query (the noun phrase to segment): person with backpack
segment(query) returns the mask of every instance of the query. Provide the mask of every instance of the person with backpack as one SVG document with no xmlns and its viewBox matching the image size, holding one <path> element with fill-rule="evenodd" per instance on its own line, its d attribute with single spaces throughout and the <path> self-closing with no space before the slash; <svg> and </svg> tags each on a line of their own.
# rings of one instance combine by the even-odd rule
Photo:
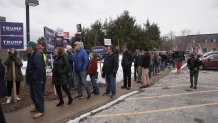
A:
<svg viewBox="0 0 218 123">
<path fill-rule="evenodd" d="M 68 82 L 67 79 L 67 73 L 69 72 L 70 68 L 70 66 L 67 58 L 64 54 L 64 50 L 61 48 L 56 48 L 54 51 L 54 55 L 55 57 L 53 65 L 52 74 L 53 72 L 52 77 L 52 84 L 55 85 L 56 91 L 58 95 L 60 102 L 56 105 L 57 107 L 62 105 L 64 104 L 63 95 L 62 97 L 62 92 L 61 87 L 67 95 L 68 97 L 68 105 L 72 104 L 73 98 L 71 96 L 69 89 L 67 87 Z"/>
</svg>

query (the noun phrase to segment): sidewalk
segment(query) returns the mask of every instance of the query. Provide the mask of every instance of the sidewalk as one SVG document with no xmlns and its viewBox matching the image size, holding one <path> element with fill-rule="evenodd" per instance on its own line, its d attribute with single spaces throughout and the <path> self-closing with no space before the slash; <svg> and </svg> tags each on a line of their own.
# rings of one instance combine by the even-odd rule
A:
<svg viewBox="0 0 218 123">
<path fill-rule="evenodd" d="M 87 100 L 86 98 L 82 99 L 78 99 L 74 100 L 72 105 L 68 105 L 66 104 L 68 100 L 65 97 L 65 105 L 61 107 L 55 107 L 58 102 L 58 100 L 47 102 L 45 102 L 45 113 L 43 117 L 37 119 L 33 119 L 31 113 L 29 112 L 31 108 L 30 106 L 28 107 L 15 112 L 7 113 L 5 115 L 7 123 L 61 123 L 66 122 L 69 118 L 73 118 L 78 116 L 86 112 L 96 108 L 109 102 L 124 94 L 128 93 L 135 90 L 138 90 L 141 85 L 142 84 L 137 83 L 132 80 L 132 86 L 131 90 L 122 89 L 119 87 L 123 85 L 123 82 L 121 82 L 117 83 L 116 87 L 117 89 L 117 93 L 116 98 L 112 99 L 108 96 L 102 96 L 102 95 L 105 91 L 105 87 L 101 87 L 100 90 L 100 95 L 92 95 L 91 99 Z M 152 84 L 159 80 L 161 78 L 168 74 L 169 70 L 165 68 L 165 71 L 161 72 L 161 74 L 153 76 L 150 80 Z M 83 92 L 85 97 L 86 97 L 86 94 L 87 93 Z"/>
</svg>

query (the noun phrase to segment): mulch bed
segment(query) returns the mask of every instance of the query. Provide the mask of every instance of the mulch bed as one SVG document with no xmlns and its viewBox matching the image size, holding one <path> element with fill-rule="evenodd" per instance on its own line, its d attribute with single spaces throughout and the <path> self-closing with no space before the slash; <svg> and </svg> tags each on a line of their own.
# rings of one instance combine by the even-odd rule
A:
<svg viewBox="0 0 218 123">
<path fill-rule="evenodd" d="M 31 106 L 32 102 L 31 98 L 30 97 L 29 90 L 29 86 L 25 81 L 21 82 L 20 93 L 19 97 L 22 99 L 16 103 L 15 104 L 12 100 L 10 104 L 6 104 L 6 100 L 7 100 L 6 98 L 2 98 L 0 99 L 0 103 L 2 107 L 4 112 L 6 113 L 16 111 L 22 109 L 26 107 Z M 45 93 L 46 95 L 44 97 L 45 102 L 48 101 L 58 100 L 58 98 L 54 93 L 54 87 L 51 83 L 51 76 L 50 78 L 48 75 L 45 89 Z M 75 88 L 71 90 L 71 95 L 75 95 L 77 93 Z M 101 87 L 105 86 L 105 84 L 100 84 L 99 87 Z M 63 96 L 65 96 L 65 93 L 63 93 Z"/>
</svg>

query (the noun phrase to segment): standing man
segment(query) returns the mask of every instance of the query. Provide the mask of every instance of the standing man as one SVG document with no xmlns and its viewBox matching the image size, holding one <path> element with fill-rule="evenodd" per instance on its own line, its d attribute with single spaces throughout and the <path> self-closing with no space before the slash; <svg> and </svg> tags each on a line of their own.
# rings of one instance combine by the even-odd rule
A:
<svg viewBox="0 0 218 123">
<path fill-rule="evenodd" d="M 140 66 L 139 65 L 140 54 L 138 48 L 135 52 L 134 59 L 134 80 L 137 82 L 139 74 L 139 70 L 138 72 Z M 138 75 L 138 76 L 137 77 L 137 75 Z"/>
<path fill-rule="evenodd" d="M 126 46 L 125 46 L 123 50 L 123 57 L 121 63 L 123 69 L 124 85 L 120 87 L 123 89 L 127 88 L 126 89 L 128 90 L 131 89 L 131 68 L 133 60 L 133 56 L 132 55 L 128 50 Z"/>
<path fill-rule="evenodd" d="M 111 93 L 112 93 L 110 97 L 113 98 L 116 94 L 116 76 L 118 68 L 118 59 L 117 55 L 113 53 L 112 47 L 109 46 L 106 51 L 107 53 L 107 55 L 105 57 L 103 67 L 103 77 L 106 77 L 106 92 L 102 95 L 107 95 Z"/>
<path fill-rule="evenodd" d="M 193 52 L 190 56 L 190 57 L 187 62 L 187 65 L 189 69 L 190 73 L 190 84 L 191 82 L 190 88 L 193 88 L 193 80 L 194 82 L 194 89 L 197 89 L 198 77 L 199 72 L 199 68 L 202 64 L 203 63 L 199 60 L 200 59 L 196 57 L 194 53 Z"/>
<path fill-rule="evenodd" d="M 44 104 L 43 91 L 42 86 L 43 88 L 43 83 L 45 76 L 45 63 L 43 57 L 43 56 L 36 48 L 36 43 L 32 41 L 30 41 L 27 46 L 28 60 L 27 68 L 26 69 L 26 80 L 30 87 L 30 95 L 33 102 L 35 106 L 32 110 L 30 110 L 31 113 L 35 113 L 33 115 L 34 120 L 36 118 L 38 118 L 44 115 Z"/>
<path fill-rule="evenodd" d="M 83 98 L 82 89 L 82 85 L 84 85 L 88 96 L 87 95 L 87 99 L 90 99 L 91 96 L 90 87 L 89 83 L 86 80 L 87 71 L 88 63 L 88 56 L 86 50 L 85 50 L 81 47 L 81 43 L 79 42 L 75 42 L 74 45 L 74 47 L 76 51 L 74 53 L 74 64 L 75 76 L 75 80 L 77 83 L 77 87 L 78 95 L 74 98 L 79 98 L 79 99 Z"/>
<path fill-rule="evenodd" d="M 142 74 L 143 84 L 142 82 L 143 85 L 139 88 L 144 88 L 149 87 L 149 78 L 148 71 L 149 73 L 148 69 L 149 71 L 150 59 L 150 55 L 147 53 L 146 53 L 142 61 Z"/>
<path fill-rule="evenodd" d="M 45 69 L 45 73 L 44 77 L 45 77 L 43 81 L 43 87 L 42 85 L 43 93 L 46 97 L 47 94 L 45 94 L 45 90 L 46 78 L 46 54 L 44 52 L 44 48 L 41 44 L 37 44 L 39 45 L 36 45 L 36 49 L 43 55 L 43 59 L 45 63 L 45 67 L 44 65 Z"/>
</svg>

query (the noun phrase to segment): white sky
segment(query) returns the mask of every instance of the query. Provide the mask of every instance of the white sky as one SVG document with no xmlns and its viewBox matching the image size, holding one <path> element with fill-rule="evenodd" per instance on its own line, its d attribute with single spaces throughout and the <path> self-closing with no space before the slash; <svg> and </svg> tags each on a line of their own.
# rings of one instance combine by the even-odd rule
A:
<svg viewBox="0 0 218 123">
<path fill-rule="evenodd" d="M 81 23 L 83 26 L 88 27 L 97 20 L 101 19 L 102 23 L 106 18 L 112 17 L 114 19 L 119 15 L 125 10 L 129 11 L 131 16 L 134 16 L 136 19 L 138 24 L 146 23 L 147 18 L 152 22 L 157 23 L 160 28 L 162 36 L 163 35 L 168 33 L 173 30 L 177 35 L 181 35 L 181 30 L 186 29 L 192 30 L 192 34 L 196 34 L 198 31 L 202 34 L 207 33 L 218 33 L 218 0 L 39 0 L 39 6 L 34 7 L 30 7 L 30 28 L 31 40 L 36 40 L 43 35 L 43 27 L 46 26 L 53 29 L 57 29 L 57 27 L 60 27 L 74 35 L 76 31 L 76 24 Z M 0 16 L 5 16 L 8 22 L 23 22 L 25 27 L 26 22 L 25 13 L 25 0 L 0 0 Z"/>
</svg>

